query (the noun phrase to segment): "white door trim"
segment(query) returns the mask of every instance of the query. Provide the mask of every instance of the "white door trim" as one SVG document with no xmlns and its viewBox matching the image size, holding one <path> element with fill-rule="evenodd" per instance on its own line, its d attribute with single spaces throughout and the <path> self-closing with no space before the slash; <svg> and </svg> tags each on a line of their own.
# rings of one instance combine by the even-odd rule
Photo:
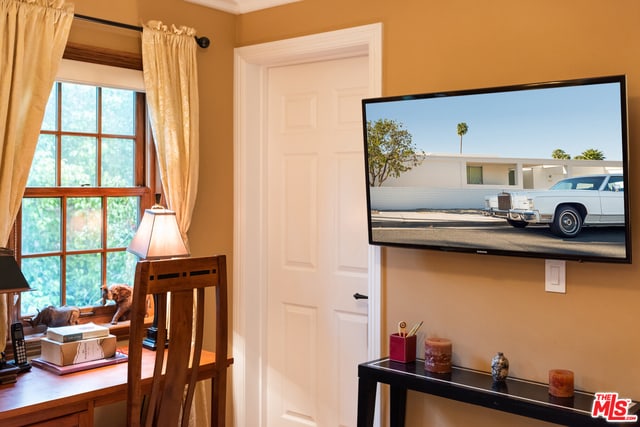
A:
<svg viewBox="0 0 640 427">
<path fill-rule="evenodd" d="M 380 96 L 382 81 L 382 24 L 378 23 L 341 30 L 234 49 L 234 240 L 232 305 L 233 321 L 233 356 L 235 360 L 232 371 L 234 425 L 238 427 L 266 427 L 264 416 L 264 403 L 261 399 L 266 373 L 260 354 L 266 354 L 266 299 L 265 286 L 267 274 L 265 262 L 266 256 L 266 158 L 265 154 L 266 72 L 269 67 L 357 56 L 367 56 L 369 60 L 369 97 Z M 369 276 L 368 280 L 369 304 L 369 359 L 379 358 L 381 349 L 380 249 L 372 246 L 369 251 Z M 258 384 L 257 390 L 252 384 Z"/>
</svg>

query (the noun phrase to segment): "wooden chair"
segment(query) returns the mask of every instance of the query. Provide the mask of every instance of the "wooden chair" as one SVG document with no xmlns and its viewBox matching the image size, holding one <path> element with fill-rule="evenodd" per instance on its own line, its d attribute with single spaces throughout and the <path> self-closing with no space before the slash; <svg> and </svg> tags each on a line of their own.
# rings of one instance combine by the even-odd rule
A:
<svg viewBox="0 0 640 427">
<path fill-rule="evenodd" d="M 212 378 L 211 425 L 219 427 L 225 427 L 227 369 L 233 362 L 233 358 L 227 356 L 228 340 L 228 326 L 226 260 L 225 255 L 211 257 L 187 258 L 138 262 L 136 268 L 131 315 L 128 372 L 128 389 L 127 412 L 128 426 L 164 426 L 177 427 L 182 418 L 182 426 L 188 425 L 189 415 L 199 371 L 205 371 Z M 146 369 L 142 365 L 142 342 L 147 330 L 144 324 L 146 310 L 146 298 L 149 294 L 155 297 L 158 324 L 157 347 L 152 386 L 141 380 L 141 372 Z M 205 313 L 204 298 L 206 287 L 214 287 L 216 301 L 215 320 L 216 324 L 215 361 L 205 363 L 200 361 Z M 169 331 L 169 343 L 166 351 L 160 351 L 165 347 L 167 327 Z M 169 303 L 169 322 L 166 316 Z M 211 307 L 205 312 L 210 315 Z"/>
</svg>

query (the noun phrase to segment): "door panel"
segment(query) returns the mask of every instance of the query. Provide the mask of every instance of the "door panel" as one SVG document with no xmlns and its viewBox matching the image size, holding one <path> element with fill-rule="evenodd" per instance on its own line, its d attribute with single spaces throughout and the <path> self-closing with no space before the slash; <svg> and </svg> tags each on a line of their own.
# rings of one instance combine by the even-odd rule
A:
<svg viewBox="0 0 640 427">
<path fill-rule="evenodd" d="M 356 426 L 357 364 L 367 358 L 367 306 L 359 303 L 351 296 L 357 292 L 367 294 L 368 253 L 362 133 L 360 101 L 368 92 L 366 56 L 270 68 L 268 73 L 267 222 L 267 337 L 267 425 L 272 426 Z"/>
</svg>

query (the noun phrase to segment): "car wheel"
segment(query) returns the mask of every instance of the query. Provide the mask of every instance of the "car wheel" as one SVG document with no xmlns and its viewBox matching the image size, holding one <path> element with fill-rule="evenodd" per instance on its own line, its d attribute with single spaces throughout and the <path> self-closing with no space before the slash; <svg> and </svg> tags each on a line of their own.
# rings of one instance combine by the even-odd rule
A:
<svg viewBox="0 0 640 427">
<path fill-rule="evenodd" d="M 577 236 L 581 230 L 582 224 L 582 218 L 578 210 L 571 206 L 558 206 L 552 225 L 551 223 L 551 231 L 558 236 L 570 238 Z"/>
<path fill-rule="evenodd" d="M 528 224 L 528 222 L 524 221 L 517 220 L 507 219 L 508 224 L 516 228 L 525 228 Z"/>
</svg>

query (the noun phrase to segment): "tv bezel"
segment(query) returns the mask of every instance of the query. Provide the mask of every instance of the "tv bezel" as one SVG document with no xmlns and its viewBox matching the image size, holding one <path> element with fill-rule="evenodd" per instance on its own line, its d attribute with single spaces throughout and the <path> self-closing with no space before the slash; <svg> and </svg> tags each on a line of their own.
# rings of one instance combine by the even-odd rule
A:
<svg viewBox="0 0 640 427">
<path fill-rule="evenodd" d="M 563 260 L 585 262 L 620 263 L 632 264 L 631 240 L 632 241 L 630 206 L 629 167 L 628 150 L 629 142 L 628 119 L 628 104 L 626 74 L 614 75 L 550 81 L 468 89 L 400 95 L 384 96 L 362 99 L 361 104 L 362 108 L 366 194 L 368 238 L 369 244 L 379 246 L 432 250 L 443 252 L 453 252 L 516 257 Z M 542 251 L 525 251 L 494 249 L 482 247 L 445 246 L 441 245 L 424 243 L 417 244 L 400 242 L 375 241 L 373 237 L 373 225 L 371 205 L 370 184 L 368 163 L 367 105 L 375 103 L 402 101 L 417 99 L 436 98 L 505 92 L 511 92 L 538 89 L 546 89 L 596 84 L 618 83 L 620 88 L 621 138 L 622 170 L 625 189 L 624 194 L 624 205 L 625 223 L 624 227 L 625 245 L 625 257 L 611 257 L 600 255 L 588 255 L 572 253 L 549 253 Z"/>
</svg>

